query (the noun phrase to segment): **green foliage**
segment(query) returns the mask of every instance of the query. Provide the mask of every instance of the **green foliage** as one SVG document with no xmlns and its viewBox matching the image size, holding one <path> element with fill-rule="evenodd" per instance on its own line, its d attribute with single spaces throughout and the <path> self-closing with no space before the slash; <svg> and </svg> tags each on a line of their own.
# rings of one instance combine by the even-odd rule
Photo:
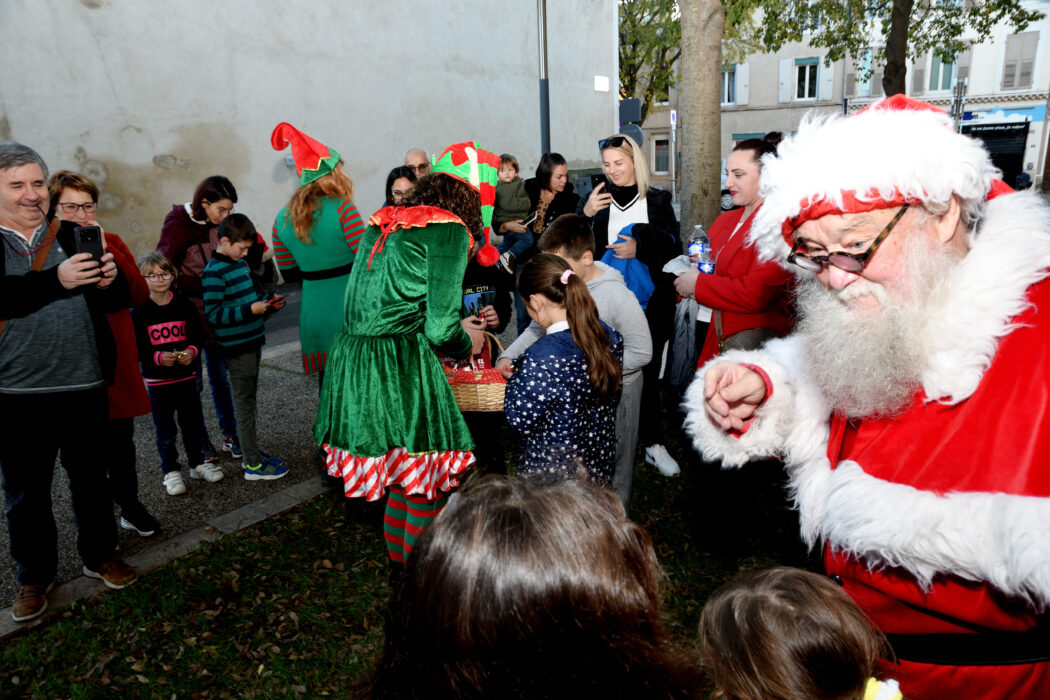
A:
<svg viewBox="0 0 1050 700">
<path fill-rule="evenodd" d="M 863 64 L 866 52 L 873 47 L 872 65 L 883 65 L 886 61 L 883 43 L 890 30 L 894 0 L 724 0 L 727 14 L 727 28 L 732 25 L 734 44 L 746 53 L 778 50 L 787 43 L 805 41 L 809 46 L 827 48 L 826 64 L 851 56 L 858 71 L 870 75 Z M 907 58 L 914 60 L 930 51 L 950 63 L 973 43 L 983 41 L 997 23 L 1006 22 L 1017 32 L 1023 31 L 1028 25 L 1043 18 L 1042 13 L 1026 9 L 1021 0 L 916 0 L 911 9 L 907 37 Z M 976 35 L 974 40 L 963 39 L 963 34 L 968 31 Z"/>
<path fill-rule="evenodd" d="M 681 28 L 676 0 L 619 0 L 619 51 L 620 79 L 619 94 L 621 99 L 635 97 L 641 99 L 643 122 L 653 102 L 665 100 L 670 88 L 676 83 L 676 64 L 680 55 Z"/>
</svg>

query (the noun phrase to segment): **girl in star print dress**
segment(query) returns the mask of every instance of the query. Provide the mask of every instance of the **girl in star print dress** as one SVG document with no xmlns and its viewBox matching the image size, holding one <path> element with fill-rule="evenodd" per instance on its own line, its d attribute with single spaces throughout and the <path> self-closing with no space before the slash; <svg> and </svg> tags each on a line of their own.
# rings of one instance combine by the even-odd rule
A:
<svg viewBox="0 0 1050 700">
<path fill-rule="evenodd" d="M 585 285 L 562 258 L 550 254 L 539 254 L 523 267 L 517 286 L 531 318 L 546 329 L 546 334 L 517 359 L 507 384 L 504 407 L 509 424 L 522 434 L 522 452 L 517 471 L 520 476 L 545 475 L 557 478 L 575 478 L 583 475 L 603 486 L 610 486 L 616 444 L 615 415 L 620 393 L 623 340 L 619 334 L 599 320 L 596 307 Z"/>
</svg>

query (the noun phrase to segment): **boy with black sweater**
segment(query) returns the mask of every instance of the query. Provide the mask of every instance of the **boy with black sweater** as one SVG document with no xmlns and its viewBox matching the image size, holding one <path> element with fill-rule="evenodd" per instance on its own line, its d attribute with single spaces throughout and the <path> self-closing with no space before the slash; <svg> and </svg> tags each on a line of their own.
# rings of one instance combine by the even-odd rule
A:
<svg viewBox="0 0 1050 700">
<path fill-rule="evenodd" d="M 277 296 L 265 300 L 255 291 L 247 264 L 243 260 L 256 239 L 256 228 L 247 216 L 235 213 L 226 217 L 218 227 L 219 244 L 202 275 L 203 298 L 206 318 L 211 325 L 222 352 L 229 373 L 233 394 L 234 411 L 244 457 L 244 479 L 249 480 L 270 480 L 282 478 L 288 471 L 288 466 L 279 458 L 262 452 L 259 448 L 256 426 L 256 398 L 261 349 L 265 341 L 264 315 L 284 307 L 283 297 Z"/>
</svg>

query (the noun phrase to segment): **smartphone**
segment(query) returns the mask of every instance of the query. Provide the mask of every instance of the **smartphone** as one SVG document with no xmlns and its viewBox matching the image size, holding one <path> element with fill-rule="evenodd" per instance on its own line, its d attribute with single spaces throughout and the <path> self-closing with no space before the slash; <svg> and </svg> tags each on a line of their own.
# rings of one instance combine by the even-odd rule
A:
<svg viewBox="0 0 1050 700">
<path fill-rule="evenodd" d="M 536 220 L 538 212 L 534 211 L 528 215 L 522 222 L 523 225 L 527 227 L 529 226 Z"/>
<path fill-rule="evenodd" d="M 592 190 L 598 187 L 598 185 L 606 185 L 606 176 L 603 174 L 590 174 L 591 188 Z"/>
<path fill-rule="evenodd" d="M 100 264 L 103 254 L 102 239 L 102 232 L 99 226 L 78 226 L 74 228 L 74 236 L 75 248 L 77 253 L 90 253 L 93 260 Z"/>
</svg>

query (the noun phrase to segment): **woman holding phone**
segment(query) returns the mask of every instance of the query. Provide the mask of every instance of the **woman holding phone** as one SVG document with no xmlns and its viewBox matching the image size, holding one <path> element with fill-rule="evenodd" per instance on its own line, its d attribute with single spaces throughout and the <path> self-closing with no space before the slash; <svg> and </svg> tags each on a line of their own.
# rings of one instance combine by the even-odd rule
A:
<svg viewBox="0 0 1050 700">
<path fill-rule="evenodd" d="M 125 308 L 105 315 L 116 345 L 116 366 L 113 383 L 107 389 L 109 409 L 105 440 L 108 450 L 104 463 L 113 500 L 121 509 L 120 524 L 122 528 L 135 531 L 142 536 L 151 536 L 161 526 L 139 500 L 137 494 L 136 452 L 134 438 L 134 418 L 151 413 L 151 404 L 139 369 L 138 354 L 130 309 Z M 99 226 L 95 216 L 98 206 L 99 190 L 93 182 L 81 174 L 63 170 L 53 174 L 49 181 L 50 215 L 78 226 Z M 130 307 L 138 307 L 149 298 L 150 292 L 131 251 L 117 234 L 103 232 L 104 250 L 113 254 L 115 263 L 130 287 Z"/>
<path fill-rule="evenodd" d="M 679 468 L 664 446 L 661 399 L 658 382 L 664 345 L 670 337 L 673 327 L 675 303 L 674 276 L 662 271 L 664 264 L 681 253 L 678 222 L 671 205 L 671 193 L 648 186 L 648 167 L 639 146 L 627 135 L 616 134 L 598 141 L 606 182 L 596 186 L 586 200 L 582 202 L 578 213 L 589 219 L 599 250 L 611 249 L 618 259 L 636 258 L 647 266 L 655 288 L 645 310 L 653 346 L 653 358 L 643 370 L 642 405 L 639 432 L 641 443 L 646 446 L 645 459 L 666 475 L 678 474 Z M 628 225 L 632 235 L 620 234 Z"/>
</svg>

